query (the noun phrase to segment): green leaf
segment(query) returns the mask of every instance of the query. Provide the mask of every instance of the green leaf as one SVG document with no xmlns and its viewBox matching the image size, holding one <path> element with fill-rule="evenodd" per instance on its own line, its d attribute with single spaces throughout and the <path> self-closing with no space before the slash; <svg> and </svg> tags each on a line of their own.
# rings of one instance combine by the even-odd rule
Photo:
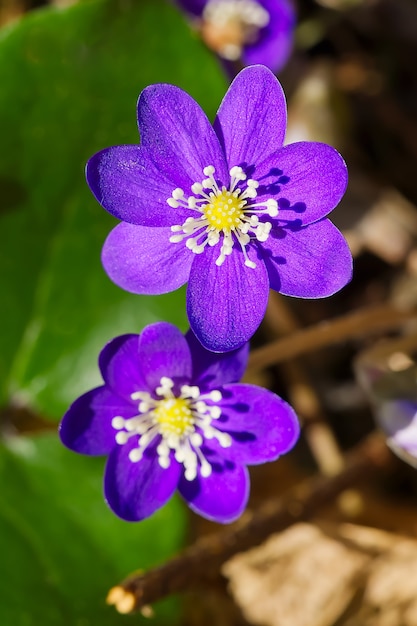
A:
<svg viewBox="0 0 417 626">
<path fill-rule="evenodd" d="M 106 606 L 105 600 L 108 590 L 137 568 L 145 569 L 166 559 L 183 540 L 184 507 L 176 498 L 151 518 L 138 524 L 127 523 L 117 518 L 105 505 L 102 493 L 103 460 L 79 456 L 63 448 L 55 435 L 39 437 L 11 439 L 8 446 L 0 446 L 0 574 L 2 583 L 0 590 L 0 623 L 5 626 L 96 626 L 116 626 L 122 623 L 137 624 L 146 621 L 137 616 L 121 618 L 113 607 Z M 175 604 L 156 605 L 156 626 L 175 623 L 173 612 Z"/>
<path fill-rule="evenodd" d="M 127 294 L 112 284 L 100 265 L 100 253 L 103 241 L 115 222 L 94 200 L 85 183 L 83 166 L 91 155 L 105 146 L 138 142 L 136 123 L 136 101 L 141 90 L 149 83 L 170 82 L 185 88 L 212 117 L 227 86 L 216 60 L 201 46 L 171 2 L 158 0 L 123 1 L 83 2 L 66 10 L 48 9 L 32 12 L 16 26 L 4 31 L 0 39 L 0 123 L 2 130 L 2 149 L 0 153 L 0 191 L 2 198 L 0 220 L 3 237 L 0 249 L 2 306 L 4 319 L 0 336 L 0 402 L 23 403 L 54 419 L 59 418 L 74 398 L 98 383 L 97 354 L 110 338 L 125 332 L 138 332 L 148 323 L 162 318 L 187 328 L 184 291 L 159 297 L 144 297 Z"/>
</svg>

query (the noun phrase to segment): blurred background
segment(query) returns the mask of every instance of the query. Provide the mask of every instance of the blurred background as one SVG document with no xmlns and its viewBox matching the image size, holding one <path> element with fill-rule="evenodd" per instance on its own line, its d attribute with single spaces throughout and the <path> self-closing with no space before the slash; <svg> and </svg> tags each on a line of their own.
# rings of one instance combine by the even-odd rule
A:
<svg viewBox="0 0 417 626">
<path fill-rule="evenodd" d="M 84 180 L 84 165 L 91 155 L 106 146 L 137 142 L 136 101 L 144 86 L 158 82 L 174 83 L 192 94 L 212 120 L 240 60 L 224 61 L 202 41 L 204 23 L 170 0 L 98 0 L 37 2 L 28 0 L 0 0 L 0 214 L 1 226 L 0 435 L 0 623 L 5 626 L 141 624 L 150 619 L 142 614 L 122 615 L 105 602 L 108 590 L 132 572 L 161 564 L 190 543 L 221 528 L 193 516 L 178 497 L 145 523 L 129 524 L 114 517 L 102 499 L 103 460 L 78 456 L 61 447 L 56 430 L 64 411 L 77 396 L 100 383 L 96 357 L 105 342 L 119 334 L 138 331 L 153 321 L 168 320 L 187 330 L 184 291 L 152 298 L 127 294 L 111 283 L 100 265 L 101 244 L 116 221 L 95 202 Z M 278 462 L 252 469 L 251 511 L 270 498 L 276 499 L 318 474 L 329 481 L 346 468 L 346 452 L 357 449 L 375 429 L 385 435 L 395 455 L 387 454 L 377 471 L 352 478 L 352 485 L 316 512 L 313 518 L 273 536 L 256 550 L 236 556 L 200 588 L 154 605 L 154 624 L 303 626 L 417 626 L 417 484 L 412 446 L 400 446 L 393 423 L 402 416 L 400 404 L 387 414 L 386 405 L 406 399 L 417 406 L 415 357 L 417 353 L 417 0 L 296 0 L 292 52 L 278 73 L 289 101 L 288 143 L 301 140 L 322 141 L 336 147 L 347 161 L 350 177 L 348 192 L 331 217 L 347 238 L 355 260 L 354 279 L 343 291 L 326 300 L 300 301 L 272 293 L 266 319 L 253 340 L 253 356 L 246 380 L 271 388 L 294 405 L 304 426 L 301 440 L 292 453 Z M 311 341 L 325 322 L 330 332 Z M 271 343 L 277 348 L 267 357 L 260 351 Z"/>
</svg>

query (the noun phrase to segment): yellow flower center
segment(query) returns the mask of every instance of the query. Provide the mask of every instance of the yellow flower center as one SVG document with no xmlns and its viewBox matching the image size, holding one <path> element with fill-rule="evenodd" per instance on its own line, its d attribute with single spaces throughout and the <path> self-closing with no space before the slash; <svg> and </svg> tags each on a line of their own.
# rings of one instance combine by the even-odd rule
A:
<svg viewBox="0 0 417 626">
<path fill-rule="evenodd" d="M 235 243 L 239 243 L 247 267 L 255 268 L 256 264 L 248 258 L 246 248 L 252 239 L 262 242 L 267 241 L 273 222 L 258 219 L 262 216 L 276 217 L 278 213 L 278 205 L 276 200 L 271 198 L 258 202 L 252 202 L 256 198 L 259 184 L 256 180 L 248 179 L 241 166 L 235 166 L 230 169 L 230 181 L 229 188 L 219 185 L 214 177 L 215 169 L 211 164 L 202 169 L 206 177 L 201 183 L 197 181 L 191 185 L 192 195 L 186 197 L 183 189 L 175 188 L 167 202 L 171 208 L 183 207 L 195 213 L 196 217 L 188 216 L 184 223 L 171 226 L 172 236 L 168 239 L 172 243 L 177 243 L 186 238 L 186 247 L 196 254 L 202 254 L 206 246 L 215 246 L 220 243 L 220 254 L 215 262 L 217 266 L 221 266 L 228 255 L 232 254 Z M 247 188 L 240 186 L 244 180 Z"/>
<path fill-rule="evenodd" d="M 155 439 L 160 438 L 155 450 L 160 467 L 167 469 L 173 460 L 184 465 L 184 478 L 190 481 L 196 479 L 198 469 L 201 476 L 206 477 L 211 474 L 212 468 L 202 449 L 205 439 L 216 439 L 221 447 L 226 448 L 231 447 L 232 441 L 230 434 L 218 429 L 211 423 L 221 417 L 221 408 L 215 404 L 223 399 L 219 390 L 201 393 L 198 386 L 182 385 L 179 391 L 181 396 L 176 397 L 173 392 L 175 385 L 171 378 L 162 377 L 154 393 L 161 399 L 157 399 L 148 392 L 140 391 L 131 394 L 131 399 L 138 402 L 138 414 L 128 418 L 119 415 L 112 419 L 111 425 L 117 432 L 115 438 L 118 445 L 124 445 L 133 437 L 137 438 L 137 446 L 132 448 L 128 455 L 131 462 L 135 463 L 141 461 L 145 451 Z"/>
<path fill-rule="evenodd" d="M 157 406 L 154 410 L 154 421 L 160 425 L 159 431 L 162 435 L 167 437 L 173 435 L 180 437 L 190 433 L 194 430 L 194 420 L 188 400 L 181 398 L 170 398 L 159 401 Z"/>
<path fill-rule="evenodd" d="M 212 201 L 201 208 L 209 225 L 219 230 L 228 231 L 233 230 L 242 225 L 242 219 L 244 216 L 243 208 L 247 203 L 238 198 L 238 192 L 232 192 L 229 190 L 224 189 L 210 200 Z"/>
</svg>

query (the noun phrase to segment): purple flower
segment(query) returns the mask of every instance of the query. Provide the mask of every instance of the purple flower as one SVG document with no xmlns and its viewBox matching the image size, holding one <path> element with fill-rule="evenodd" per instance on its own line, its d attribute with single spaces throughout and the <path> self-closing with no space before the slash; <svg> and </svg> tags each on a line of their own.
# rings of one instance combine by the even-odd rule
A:
<svg viewBox="0 0 417 626">
<path fill-rule="evenodd" d="M 110 147 L 93 156 L 87 166 L 87 180 L 95 196 L 105 209 L 123 221 L 109 235 L 104 245 L 102 259 L 105 270 L 116 284 L 135 294 L 160 294 L 175 290 L 188 281 L 187 312 L 192 330 L 207 349 L 220 352 L 232 350 L 244 344 L 260 325 L 266 309 L 270 287 L 286 295 L 304 298 L 318 298 L 332 295 L 351 279 L 352 259 L 346 241 L 326 216 L 341 199 L 347 184 L 347 167 L 336 150 L 324 143 L 304 142 L 283 146 L 286 124 L 286 104 L 281 86 L 271 71 L 262 66 L 251 66 L 240 72 L 223 99 L 213 127 L 197 103 L 187 94 L 175 86 L 163 84 L 149 86 L 141 93 L 138 103 L 138 122 L 142 144 Z"/>
<path fill-rule="evenodd" d="M 105 472 L 105 497 L 111 509 L 120 517 L 129 521 L 139 521 L 149 516 L 165 504 L 177 488 L 193 511 L 209 519 L 224 523 L 232 521 L 241 515 L 246 505 L 249 491 L 249 480 L 246 466 L 274 460 L 291 449 L 298 437 L 299 428 L 296 416 L 290 406 L 272 392 L 252 385 L 234 383 L 243 375 L 249 350 L 247 345 L 232 353 L 218 354 L 207 352 L 190 332 L 184 337 L 176 327 L 163 321 L 145 327 L 140 335 L 126 335 L 115 338 L 101 352 L 98 362 L 105 384 L 79 397 L 67 411 L 60 425 L 61 440 L 70 449 L 86 455 L 109 455 Z"/>
<path fill-rule="evenodd" d="M 296 19 L 293 5 L 291 0 L 176 0 L 177 4 L 188 13 L 195 24 L 206 44 L 227 62 L 241 61 L 244 65 L 263 64 L 275 72 L 279 71 L 285 64 L 292 50 L 293 35 Z"/>
<path fill-rule="evenodd" d="M 417 461 L 417 402 L 409 399 L 393 399 L 384 401 L 377 407 L 376 412 L 377 420 L 387 436 L 387 444 L 402 458 L 416 467 Z"/>
</svg>

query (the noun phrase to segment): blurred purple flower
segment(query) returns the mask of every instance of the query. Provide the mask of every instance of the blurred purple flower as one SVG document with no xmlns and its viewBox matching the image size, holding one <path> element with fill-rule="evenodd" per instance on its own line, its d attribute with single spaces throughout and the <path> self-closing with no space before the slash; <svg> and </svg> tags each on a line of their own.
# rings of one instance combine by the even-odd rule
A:
<svg viewBox="0 0 417 626">
<path fill-rule="evenodd" d="M 376 410 L 376 414 L 378 422 L 387 436 L 387 444 L 402 458 L 416 467 L 417 461 L 417 402 L 409 399 L 393 399 L 382 402 Z"/>
<path fill-rule="evenodd" d="M 293 43 L 293 33 L 296 21 L 294 8 L 291 0 L 176 0 L 177 4 L 188 13 L 198 29 L 205 43 L 227 62 L 239 61 L 245 65 L 262 64 L 277 72 L 284 66 L 291 52 Z"/>
<path fill-rule="evenodd" d="M 90 455 L 109 455 L 105 472 L 105 497 L 111 509 L 120 517 L 129 521 L 139 521 L 149 516 L 165 504 L 177 488 L 193 511 L 209 519 L 224 523 L 230 522 L 240 516 L 246 505 L 249 492 L 249 479 L 246 466 L 274 460 L 291 449 L 297 440 L 299 429 L 297 418 L 290 406 L 270 391 L 249 384 L 236 384 L 244 372 L 248 354 L 247 344 L 235 352 L 219 355 L 206 351 L 190 332 L 184 337 L 176 327 L 163 321 L 146 327 L 140 335 L 126 335 L 115 338 L 101 352 L 98 362 L 105 384 L 79 397 L 67 411 L 60 425 L 61 440 L 69 448 L 79 453 Z"/>
<path fill-rule="evenodd" d="M 141 294 L 161 294 L 177 289 L 188 281 L 187 312 L 192 330 L 207 349 L 221 352 L 235 349 L 246 342 L 260 325 L 266 309 L 270 287 L 286 295 L 304 298 L 327 297 L 340 289 L 351 279 L 352 259 L 345 239 L 325 216 L 337 205 L 346 190 L 347 168 L 339 153 L 327 144 L 304 142 L 283 146 L 286 127 L 286 103 L 281 84 L 265 66 L 251 66 L 239 73 L 223 99 L 213 127 L 198 104 L 185 92 L 173 85 L 159 84 L 147 87 L 138 98 L 138 116 L 141 144 L 110 147 L 94 155 L 87 164 L 87 181 L 95 196 L 105 209 L 123 222 L 112 231 L 104 244 L 102 259 L 105 270 L 115 283 L 128 291 Z"/>
</svg>

